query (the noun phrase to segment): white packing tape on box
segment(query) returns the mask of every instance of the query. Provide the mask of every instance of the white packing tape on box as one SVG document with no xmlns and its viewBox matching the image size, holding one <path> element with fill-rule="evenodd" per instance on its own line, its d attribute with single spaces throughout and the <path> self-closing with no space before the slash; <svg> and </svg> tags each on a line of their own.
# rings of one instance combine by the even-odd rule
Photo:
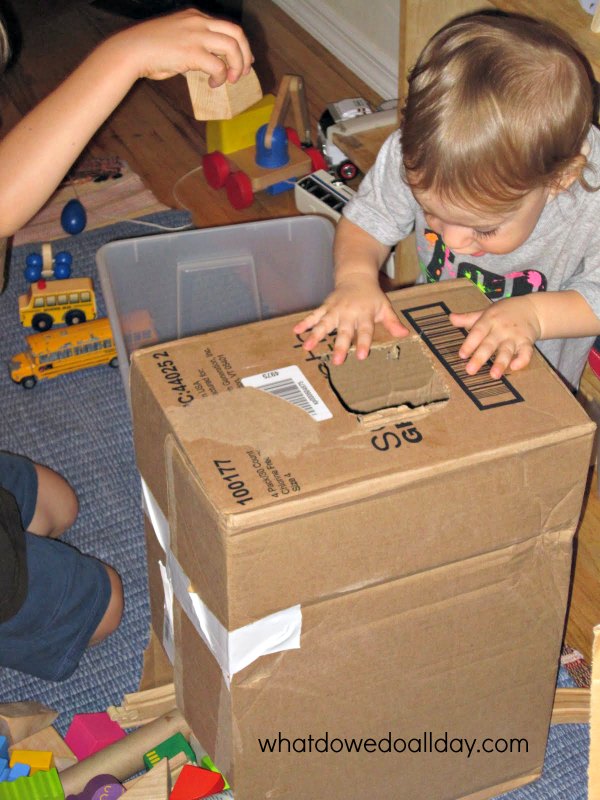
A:
<svg viewBox="0 0 600 800">
<path fill-rule="evenodd" d="M 166 566 L 159 562 L 165 597 L 165 630 L 173 630 L 173 595 L 177 598 L 194 627 L 218 662 L 228 687 L 233 675 L 264 655 L 300 647 L 302 620 L 301 606 L 297 605 L 274 613 L 231 632 L 226 629 L 202 601 L 197 593 L 190 590 L 191 582 L 170 549 L 170 533 L 168 521 L 143 478 L 142 482 L 143 507 L 149 517 L 158 540 L 166 555 Z M 173 660 L 172 648 L 167 647 L 168 636 L 163 636 L 163 642 L 170 658 Z"/>
<path fill-rule="evenodd" d="M 142 477 L 141 479 L 142 495 L 142 505 L 143 509 L 147 514 L 151 522 L 155 533 L 161 547 L 166 552 L 170 545 L 170 531 L 168 521 L 145 481 Z"/>
<path fill-rule="evenodd" d="M 274 613 L 233 631 L 228 631 L 201 600 L 197 593 L 189 590 L 190 582 L 187 576 L 171 551 L 167 555 L 167 572 L 174 594 L 197 631 L 216 659 L 229 687 L 232 676 L 262 656 L 272 653 L 299 648 L 302 623 L 301 605 L 297 605 Z"/>
</svg>

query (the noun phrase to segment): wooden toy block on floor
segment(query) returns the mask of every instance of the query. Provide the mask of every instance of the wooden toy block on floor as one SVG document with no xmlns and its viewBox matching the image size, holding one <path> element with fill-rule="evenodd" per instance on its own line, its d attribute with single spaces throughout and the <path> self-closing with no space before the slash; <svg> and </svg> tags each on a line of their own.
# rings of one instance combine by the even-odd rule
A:
<svg viewBox="0 0 600 800">
<path fill-rule="evenodd" d="M 59 772 L 77 763 L 77 758 L 54 727 L 48 726 L 15 743 L 9 750 L 11 754 L 15 749 L 26 750 L 51 751 L 54 758 L 54 765 Z"/>
<path fill-rule="evenodd" d="M 45 800 L 64 800 L 65 796 L 57 770 L 53 768 L 48 771 L 40 771 L 29 777 L 21 777 L 14 781 L 0 783 L 0 800 L 32 800 L 32 798 L 39 798 Z"/>
<path fill-rule="evenodd" d="M 36 701 L 0 704 L 0 734 L 6 736 L 9 740 L 13 744 L 31 735 L 52 724 L 59 714 L 55 711 Z"/>
<path fill-rule="evenodd" d="M 101 773 L 108 773 L 115 776 L 120 781 L 126 780 L 144 768 L 143 755 L 158 742 L 162 742 L 178 731 L 188 736 L 191 730 L 180 711 L 174 710 L 139 728 L 125 737 L 62 772 L 60 778 L 66 794 L 81 792 L 90 779 Z"/>
<path fill-rule="evenodd" d="M 185 765 L 170 795 L 170 800 L 199 800 L 224 790 L 224 782 L 222 776 L 218 773 L 193 765 Z"/>
<path fill-rule="evenodd" d="M 127 800 L 166 800 L 171 794 L 171 781 L 169 771 L 169 764 L 167 759 L 161 759 L 161 761 L 144 775 L 139 778 L 131 788 L 128 788 L 125 796 Z"/>
<path fill-rule="evenodd" d="M 84 759 L 126 736 L 125 732 L 116 722 L 112 721 L 106 712 L 75 714 L 64 740 L 79 760 Z"/>
<path fill-rule="evenodd" d="M 206 73 L 199 71 L 190 71 L 185 73 L 195 118 L 199 120 L 211 120 L 230 119 L 256 103 L 262 98 L 262 91 L 256 74 L 252 68 L 247 75 L 242 75 L 235 84 L 227 81 L 217 88 L 211 88 L 208 83 L 209 77 Z"/>
</svg>

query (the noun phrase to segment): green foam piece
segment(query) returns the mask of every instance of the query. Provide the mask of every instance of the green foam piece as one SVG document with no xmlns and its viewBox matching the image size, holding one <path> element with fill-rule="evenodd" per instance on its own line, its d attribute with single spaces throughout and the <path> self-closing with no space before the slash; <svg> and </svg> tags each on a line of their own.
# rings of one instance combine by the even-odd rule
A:
<svg viewBox="0 0 600 800">
<path fill-rule="evenodd" d="M 222 777 L 225 785 L 223 790 L 227 790 L 231 788 L 227 781 L 225 777 L 221 772 L 216 766 L 208 754 L 202 757 L 200 764 L 203 767 L 213 772 L 219 773 Z"/>
<path fill-rule="evenodd" d="M 11 782 L 0 783 L 0 800 L 65 800 L 64 792 L 56 768 L 48 770 L 40 770 L 31 776 L 23 777 Z"/>
<path fill-rule="evenodd" d="M 150 769 L 155 765 L 163 758 L 169 759 L 181 752 L 185 754 L 189 761 L 196 763 L 196 756 L 188 741 L 182 733 L 178 732 L 161 743 L 151 750 L 144 754 L 143 759 L 146 769 Z"/>
</svg>

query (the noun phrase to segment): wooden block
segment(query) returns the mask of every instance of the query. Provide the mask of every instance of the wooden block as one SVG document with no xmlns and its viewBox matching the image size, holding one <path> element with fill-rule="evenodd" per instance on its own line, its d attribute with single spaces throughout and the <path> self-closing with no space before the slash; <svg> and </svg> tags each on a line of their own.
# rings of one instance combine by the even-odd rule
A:
<svg viewBox="0 0 600 800">
<path fill-rule="evenodd" d="M 142 674 L 139 686 L 140 691 L 171 683 L 173 682 L 173 667 L 169 660 L 161 643 L 155 632 L 151 628 L 149 642 L 144 652 L 143 661 Z"/>
<path fill-rule="evenodd" d="M 157 765 L 136 780 L 134 785 L 127 789 L 126 796 L 127 800 L 166 800 L 170 795 L 170 786 L 171 788 L 169 769 L 169 763 L 167 759 L 162 759 Z"/>
<path fill-rule="evenodd" d="M 80 761 L 127 736 L 122 728 L 110 718 L 106 712 L 89 713 L 75 714 L 64 739 Z"/>
<path fill-rule="evenodd" d="M 59 772 L 64 769 L 77 763 L 77 758 L 53 726 L 49 726 L 15 743 L 8 751 L 12 753 L 13 749 L 50 751 L 53 753 L 55 766 Z"/>
<path fill-rule="evenodd" d="M 179 730 L 187 736 L 191 731 L 180 711 L 173 711 L 140 728 L 123 739 L 109 746 L 62 772 L 61 779 L 65 794 L 80 792 L 91 778 L 103 772 L 113 775 L 120 781 L 125 780 L 144 768 L 143 755 L 158 742 L 161 742 Z"/>
<path fill-rule="evenodd" d="M 170 796 L 170 800 L 199 800 L 224 790 L 224 782 L 222 776 L 218 773 L 193 765 L 186 765 L 183 769 L 174 786 Z"/>
<path fill-rule="evenodd" d="M 557 688 L 552 713 L 551 724 L 587 724 L 590 720 L 590 689 L 564 688 Z"/>
<path fill-rule="evenodd" d="M 7 736 L 11 743 L 15 743 L 43 729 L 52 724 L 58 715 L 56 711 L 36 701 L 0 704 L 0 734 Z"/>
<path fill-rule="evenodd" d="M 115 721 L 123 728 L 137 727 L 153 720 L 176 707 L 175 690 L 173 682 L 162 686 L 134 693 L 126 694 L 123 699 L 123 705 L 118 707 L 109 706 L 107 712 L 111 720 Z"/>
<path fill-rule="evenodd" d="M 212 89 L 208 83 L 209 77 L 206 73 L 199 71 L 190 71 L 186 73 L 186 78 L 190 95 L 194 117 L 199 120 L 212 120 L 229 119 L 244 111 L 257 102 L 262 98 L 262 91 L 256 74 L 252 68 L 247 75 L 242 75 L 237 82 L 232 84 L 227 81 L 219 87 Z"/>
</svg>

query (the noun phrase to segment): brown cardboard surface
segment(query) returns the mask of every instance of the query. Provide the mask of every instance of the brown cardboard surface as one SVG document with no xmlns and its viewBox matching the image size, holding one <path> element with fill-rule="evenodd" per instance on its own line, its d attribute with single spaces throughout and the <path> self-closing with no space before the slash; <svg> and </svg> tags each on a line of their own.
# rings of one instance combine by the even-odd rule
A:
<svg viewBox="0 0 600 800">
<path fill-rule="evenodd" d="M 208 334 L 149 349 L 132 357 L 132 391 L 135 445 L 140 472 L 170 523 L 172 552 L 202 602 L 228 632 L 298 604 L 303 615 L 300 648 L 263 655 L 226 681 L 214 657 L 176 601 L 175 606 L 175 669 L 178 700 L 190 726 L 233 785 L 237 799 L 393 796 L 405 800 L 451 800 L 468 795 L 493 796 L 495 789 L 529 780 L 541 770 L 553 698 L 570 571 L 572 537 L 580 511 L 594 427 L 582 409 L 539 355 L 528 369 L 494 382 L 485 374 L 470 379 L 456 354 L 463 334 L 448 323 L 447 312 L 480 308 L 488 302 L 467 280 L 405 290 L 390 296 L 415 334 L 400 344 L 379 330 L 372 356 L 361 364 L 352 358 L 341 370 L 328 364 L 329 339 L 309 354 L 290 330 L 298 315 Z M 292 741 L 314 736 L 416 739 L 420 737 L 527 738 L 529 752 L 461 755 L 454 753 L 261 753 L 257 740 L 280 733 Z M 280 396 L 298 393 L 299 386 L 312 403 L 316 393 L 332 415 L 320 422 Z M 278 382 L 280 397 L 240 383 L 256 374 Z M 302 370 L 294 387 L 274 373 L 289 366 Z"/>
</svg>

